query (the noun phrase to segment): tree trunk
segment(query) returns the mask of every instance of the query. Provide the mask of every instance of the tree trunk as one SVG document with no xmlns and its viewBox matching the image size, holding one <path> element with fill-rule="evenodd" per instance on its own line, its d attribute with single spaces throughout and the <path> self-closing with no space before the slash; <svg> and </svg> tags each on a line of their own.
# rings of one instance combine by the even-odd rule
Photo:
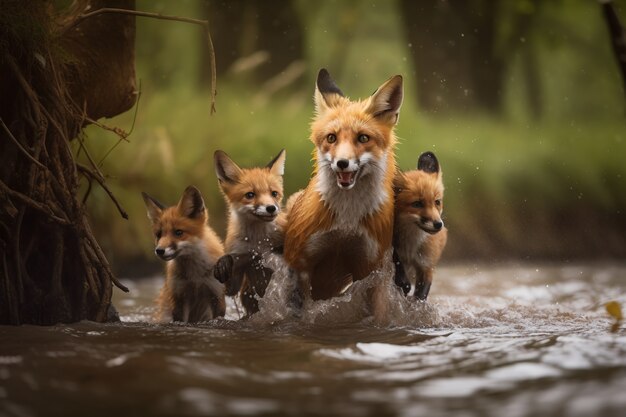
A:
<svg viewBox="0 0 626 417">
<path fill-rule="evenodd" d="M 0 0 L 0 90 L 3 98 L 0 102 L 0 191 L 0 324 L 50 324 L 83 320 L 105 321 L 110 312 L 112 284 L 117 282 L 104 255 L 92 234 L 82 202 L 78 197 L 79 173 L 88 174 L 89 179 L 103 180 L 97 169 L 77 166 L 69 144 L 89 121 L 122 113 L 132 107 L 135 101 L 134 45 L 135 17 L 109 14 L 86 19 L 70 30 L 66 30 L 79 13 L 105 7 L 134 9 L 134 0 L 96 0 L 82 3 L 59 16 L 50 3 L 40 1 Z"/>
<path fill-rule="evenodd" d="M 222 75 L 228 71 L 237 60 L 258 52 L 264 55 L 259 55 L 252 70 L 253 80 L 260 83 L 265 82 L 281 73 L 293 63 L 304 59 L 304 32 L 293 0 L 265 2 L 246 0 L 213 0 L 202 3 L 202 14 L 208 19 L 216 53 L 220 58 L 217 63 L 217 75 Z M 200 84 L 209 85 L 208 68 L 209 59 L 205 48 L 200 52 L 204 55 L 201 62 Z"/>
<path fill-rule="evenodd" d="M 608 28 L 615 57 L 619 66 L 624 86 L 624 93 L 626 96 L 626 33 L 612 4 L 611 1 L 603 1 L 602 5 L 604 17 Z"/>
<path fill-rule="evenodd" d="M 400 9 L 417 79 L 417 95 L 419 104 L 424 111 L 435 113 L 447 113 L 456 111 L 483 110 L 493 113 L 499 113 L 502 108 L 502 93 L 505 66 L 503 61 L 496 52 L 497 6 L 490 2 L 462 0 L 400 0 Z"/>
</svg>

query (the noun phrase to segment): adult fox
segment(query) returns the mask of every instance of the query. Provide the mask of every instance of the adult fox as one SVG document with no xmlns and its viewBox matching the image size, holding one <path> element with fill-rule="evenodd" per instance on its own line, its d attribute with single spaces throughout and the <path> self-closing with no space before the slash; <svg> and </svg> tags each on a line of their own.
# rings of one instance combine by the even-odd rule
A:
<svg viewBox="0 0 626 417">
<path fill-rule="evenodd" d="M 395 152 L 396 139 L 394 132 L 403 98 L 403 81 L 401 76 L 395 75 L 379 87 L 373 95 L 364 100 L 352 101 L 345 97 L 326 69 L 321 69 L 318 75 L 314 99 L 316 114 L 311 126 L 311 140 L 314 144 L 315 172 L 307 187 L 289 207 L 289 218 L 285 235 L 284 258 L 297 277 L 301 296 L 312 300 L 326 299 L 339 295 L 352 282 L 364 278 L 381 265 L 385 252 L 391 248 L 394 217 L 394 196 L 393 183 L 396 172 Z M 385 314 L 385 301 L 375 287 L 370 294 L 372 313 L 379 319 Z"/>
</svg>

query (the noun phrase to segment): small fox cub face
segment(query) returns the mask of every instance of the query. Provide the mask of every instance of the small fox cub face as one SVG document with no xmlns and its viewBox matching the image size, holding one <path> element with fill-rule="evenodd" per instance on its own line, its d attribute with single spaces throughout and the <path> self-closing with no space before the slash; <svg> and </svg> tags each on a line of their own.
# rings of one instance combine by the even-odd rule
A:
<svg viewBox="0 0 626 417">
<path fill-rule="evenodd" d="M 147 194 L 142 193 L 148 212 L 148 216 L 152 223 L 156 244 L 155 252 L 158 257 L 166 261 L 171 260 L 184 253 L 199 240 L 203 238 L 204 230 L 208 218 L 203 199 L 198 189 L 190 185 L 184 192 L 182 197 L 176 206 L 166 207 Z"/>
<path fill-rule="evenodd" d="M 279 154 L 265 167 L 244 169 L 240 168 L 225 152 L 218 150 L 214 155 L 215 167 L 221 189 L 232 208 L 241 215 L 269 222 L 275 220 L 281 209 L 281 202 L 283 195 L 283 183 L 284 167 L 286 155 L 285 150 L 281 150 Z"/>
<path fill-rule="evenodd" d="M 318 75 L 315 94 L 316 116 L 312 124 L 311 140 L 316 145 L 318 170 L 333 170 L 328 173 L 335 177 L 339 189 L 352 189 L 359 179 L 376 171 L 385 171 L 386 153 L 393 150 L 393 136 L 391 132 L 398 119 L 398 115 L 403 96 L 402 77 L 398 75 L 391 78 L 376 90 L 374 94 L 366 100 L 352 101 L 345 97 L 326 69 L 321 69 Z"/>
<path fill-rule="evenodd" d="M 411 220 L 424 231 L 431 234 L 438 233 L 443 227 L 443 222 L 441 216 L 443 209 L 443 199 L 444 189 L 441 170 L 436 156 L 431 152 L 425 152 L 418 159 L 417 170 L 399 173 L 395 180 L 396 200 L 396 215 L 399 220 Z"/>
</svg>

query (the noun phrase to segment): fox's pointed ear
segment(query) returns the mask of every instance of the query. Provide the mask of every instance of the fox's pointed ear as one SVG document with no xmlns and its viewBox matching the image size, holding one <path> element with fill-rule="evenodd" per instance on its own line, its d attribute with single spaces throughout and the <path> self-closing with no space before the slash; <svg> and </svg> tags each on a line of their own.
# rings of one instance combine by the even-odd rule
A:
<svg viewBox="0 0 626 417">
<path fill-rule="evenodd" d="M 214 163 L 217 176 L 220 182 L 227 182 L 231 183 L 238 182 L 242 172 L 238 165 L 234 163 L 230 157 L 224 152 L 218 149 L 214 154 Z"/>
<path fill-rule="evenodd" d="M 182 197 L 178 204 L 178 209 L 180 214 L 186 217 L 191 218 L 196 218 L 204 213 L 205 209 L 204 201 L 199 190 L 193 186 L 188 186 L 185 190 Z"/>
<path fill-rule="evenodd" d="M 399 111 L 403 101 L 403 79 L 401 75 L 395 75 L 388 80 L 378 88 L 370 98 L 370 104 L 367 110 L 375 117 L 381 119 L 390 124 L 397 124 L 399 116 Z"/>
<path fill-rule="evenodd" d="M 317 114 L 320 115 L 327 111 L 330 108 L 336 105 L 345 96 L 325 68 L 321 68 L 318 74 L 314 98 L 315 104 L 315 109 Z"/>
<path fill-rule="evenodd" d="M 420 155 L 418 160 L 417 169 L 428 173 L 432 173 L 436 174 L 440 173 L 440 166 L 437 158 L 434 153 L 430 152 L 425 152 Z"/>
<path fill-rule="evenodd" d="M 271 173 L 275 175 L 282 176 L 284 175 L 284 170 L 286 157 L 286 153 L 285 149 L 282 149 L 277 156 L 270 161 L 266 167 L 269 168 Z"/>
<path fill-rule="evenodd" d="M 155 199 L 144 192 L 142 192 L 142 196 L 146 205 L 148 218 L 153 222 L 157 221 L 160 217 L 165 207 L 159 202 Z"/>
<path fill-rule="evenodd" d="M 403 173 L 399 171 L 398 171 L 395 176 L 394 178 L 393 185 L 394 196 L 398 196 L 403 190 L 406 186 L 406 179 Z"/>
</svg>

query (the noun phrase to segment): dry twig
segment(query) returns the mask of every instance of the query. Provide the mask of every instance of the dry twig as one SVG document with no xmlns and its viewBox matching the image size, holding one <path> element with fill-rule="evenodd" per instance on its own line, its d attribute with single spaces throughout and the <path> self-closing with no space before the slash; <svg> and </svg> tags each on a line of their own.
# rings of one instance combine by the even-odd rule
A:
<svg viewBox="0 0 626 417">
<path fill-rule="evenodd" d="M 120 214 L 124 219 L 128 219 L 128 215 L 107 185 L 103 176 L 98 173 L 93 171 L 87 167 L 81 164 L 77 163 L 76 165 L 78 170 L 82 173 L 86 175 L 90 178 L 96 180 L 105 191 L 116 206 Z"/>
</svg>

